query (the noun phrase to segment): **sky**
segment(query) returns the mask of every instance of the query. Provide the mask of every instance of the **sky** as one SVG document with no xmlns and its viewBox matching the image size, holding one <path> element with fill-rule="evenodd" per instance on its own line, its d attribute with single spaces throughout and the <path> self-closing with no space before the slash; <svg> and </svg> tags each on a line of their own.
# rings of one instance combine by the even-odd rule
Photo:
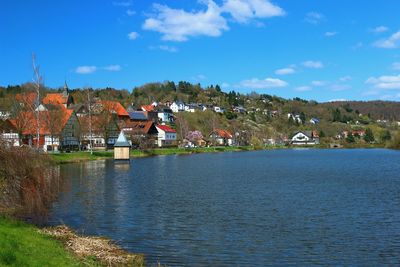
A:
<svg viewBox="0 0 400 267">
<path fill-rule="evenodd" d="M 0 86 L 13 85 L 31 81 L 33 76 L 31 58 L 34 53 L 46 86 L 61 87 L 66 79 L 70 88 L 89 86 L 95 88 L 111 87 L 130 90 L 145 83 L 183 80 L 204 85 L 219 84 L 225 92 L 233 90 L 242 93 L 253 92 L 278 95 L 287 98 L 298 97 L 320 101 L 345 100 L 389 100 L 400 101 L 400 21 L 398 17 L 400 1 L 396 0 L 377 1 L 319 0 L 98 0 L 79 1 L 75 0 L 1 0 L 0 5 Z"/>
</svg>

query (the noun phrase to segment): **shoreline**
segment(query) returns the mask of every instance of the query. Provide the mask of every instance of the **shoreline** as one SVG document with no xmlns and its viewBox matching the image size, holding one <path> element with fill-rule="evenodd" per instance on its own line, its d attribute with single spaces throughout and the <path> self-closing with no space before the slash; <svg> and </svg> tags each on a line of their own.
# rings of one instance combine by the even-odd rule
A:
<svg viewBox="0 0 400 267">
<path fill-rule="evenodd" d="M 271 146 L 259 147 L 249 146 L 227 147 L 214 147 L 192 148 L 179 148 L 175 147 L 169 148 L 158 148 L 146 150 L 131 150 L 130 155 L 130 159 L 168 155 L 187 155 L 207 153 L 241 152 L 270 150 L 289 149 L 297 149 L 301 148 L 312 149 L 331 149 L 335 150 L 346 149 L 392 149 L 383 145 L 377 144 L 376 145 L 362 146 L 347 146 L 332 148 L 326 145 L 310 146 Z M 50 158 L 57 164 L 77 163 L 89 161 L 110 159 L 113 158 L 113 150 L 100 150 L 98 151 L 93 151 L 93 155 L 88 151 L 65 153 L 49 154 Z"/>
<path fill-rule="evenodd" d="M 140 254 L 131 253 L 123 249 L 117 245 L 110 239 L 104 237 L 79 235 L 69 227 L 62 225 L 54 227 L 49 227 L 41 228 L 35 225 L 13 218 L 0 216 L 0 265 L 27 266 L 122 266 L 134 266 L 141 267 L 145 265 L 144 255 Z"/>
</svg>

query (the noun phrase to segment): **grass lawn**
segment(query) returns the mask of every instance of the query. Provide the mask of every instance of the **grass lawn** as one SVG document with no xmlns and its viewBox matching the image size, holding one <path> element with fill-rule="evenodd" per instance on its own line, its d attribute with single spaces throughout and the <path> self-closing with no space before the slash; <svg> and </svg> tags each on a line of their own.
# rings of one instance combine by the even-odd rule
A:
<svg viewBox="0 0 400 267">
<path fill-rule="evenodd" d="M 62 244 L 54 239 L 38 232 L 38 229 L 33 226 L 28 225 L 24 223 L 0 217 L 0 266 L 101 266 L 93 260 L 81 261 L 73 257 L 69 252 L 64 249 Z"/>
<path fill-rule="evenodd" d="M 139 157 L 144 157 L 160 155 L 185 154 L 202 153 L 225 152 L 246 151 L 250 151 L 255 149 L 249 145 L 245 147 L 213 147 L 191 148 L 179 148 L 175 147 L 169 148 L 158 148 L 146 150 L 131 150 L 130 154 L 132 158 Z M 112 158 L 113 156 L 113 151 L 111 150 L 109 151 L 95 151 L 91 156 L 90 152 L 76 152 L 66 153 L 50 154 L 56 163 L 69 163 L 93 160 Z"/>
</svg>

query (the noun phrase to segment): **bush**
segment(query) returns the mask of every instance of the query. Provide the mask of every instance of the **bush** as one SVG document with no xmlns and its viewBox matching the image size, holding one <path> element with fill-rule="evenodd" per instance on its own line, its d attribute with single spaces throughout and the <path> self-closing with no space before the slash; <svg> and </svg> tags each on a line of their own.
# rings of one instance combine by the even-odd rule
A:
<svg viewBox="0 0 400 267">
<path fill-rule="evenodd" d="M 36 220 L 46 215 L 47 209 L 47 205 L 53 200 L 56 195 L 55 185 L 59 180 L 59 172 L 57 168 L 52 165 L 52 161 L 48 156 L 41 154 L 30 148 L 26 147 L 9 147 L 5 143 L 0 141 L 0 167 L 1 187 L 2 193 L 0 196 L 0 211 L 6 212 L 15 215 Z"/>
</svg>

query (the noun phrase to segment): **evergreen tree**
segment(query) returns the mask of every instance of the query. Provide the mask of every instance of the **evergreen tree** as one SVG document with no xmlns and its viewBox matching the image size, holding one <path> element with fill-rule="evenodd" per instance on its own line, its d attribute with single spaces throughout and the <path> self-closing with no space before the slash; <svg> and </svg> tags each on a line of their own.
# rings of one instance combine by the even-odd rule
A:
<svg viewBox="0 0 400 267">
<path fill-rule="evenodd" d="M 355 141 L 355 139 L 353 135 L 351 134 L 353 133 L 349 133 L 346 139 L 347 142 L 350 143 L 354 143 Z"/>
<path fill-rule="evenodd" d="M 390 131 L 386 130 L 382 133 L 381 138 L 381 139 L 383 142 L 390 141 L 392 138 Z"/>
<path fill-rule="evenodd" d="M 364 139 L 367 143 L 371 143 L 375 141 L 375 140 L 372 130 L 369 128 L 367 128 L 365 134 Z"/>
</svg>

